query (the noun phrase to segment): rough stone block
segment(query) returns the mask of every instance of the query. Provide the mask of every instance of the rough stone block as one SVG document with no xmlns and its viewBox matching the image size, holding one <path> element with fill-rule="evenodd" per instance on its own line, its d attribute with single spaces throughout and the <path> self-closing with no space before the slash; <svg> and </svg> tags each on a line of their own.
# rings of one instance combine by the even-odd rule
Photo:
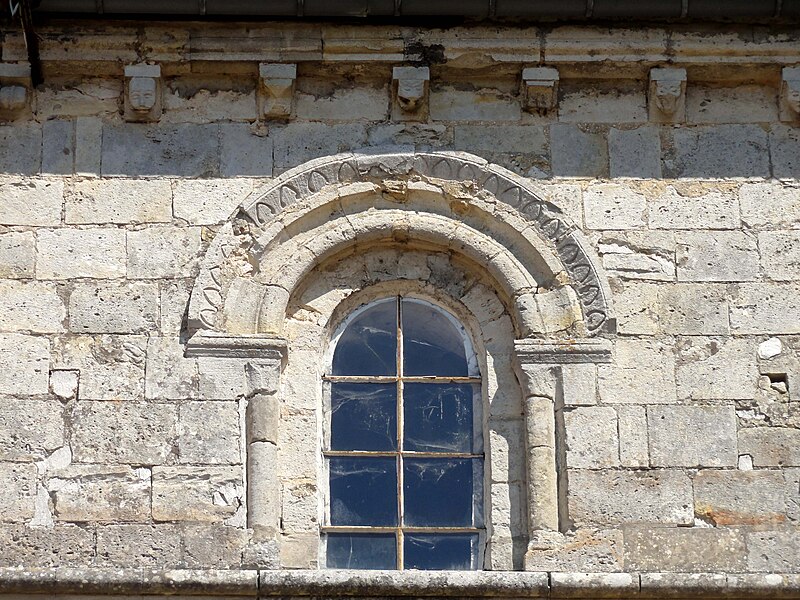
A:
<svg viewBox="0 0 800 600">
<path fill-rule="evenodd" d="M 786 521 L 784 494 L 785 484 L 783 474 L 778 471 L 724 471 L 705 470 L 699 472 L 693 480 L 694 492 L 694 509 L 696 517 L 717 526 L 756 525 Z"/>
<path fill-rule="evenodd" d="M 542 155 L 546 154 L 548 146 L 545 128 L 540 126 L 518 125 L 457 125 L 454 129 L 454 143 L 455 149 L 475 153 L 496 153 L 533 154 Z"/>
<path fill-rule="evenodd" d="M 153 494 L 152 503 L 153 519 L 157 521 L 184 521 L 219 522 L 234 515 L 242 504 L 244 495 L 241 467 L 187 466 L 176 467 L 158 466 L 153 468 Z"/>
<path fill-rule="evenodd" d="M 255 90 L 251 88 L 245 91 L 240 83 L 236 87 L 240 89 L 193 90 L 189 95 L 181 84 L 174 80 L 168 80 L 165 85 L 164 96 L 164 112 L 159 123 L 208 123 L 220 121 L 255 121 L 257 118 Z"/>
<path fill-rule="evenodd" d="M 161 282 L 160 299 L 160 331 L 165 336 L 178 336 L 184 328 L 184 320 L 187 312 L 193 280 L 174 280 Z"/>
<path fill-rule="evenodd" d="M 610 129 L 608 143 L 610 177 L 661 178 L 661 152 L 659 128 L 650 126 L 644 126 L 633 129 Z"/>
<path fill-rule="evenodd" d="M 756 362 L 755 345 L 752 340 L 735 338 L 701 338 L 692 337 L 681 339 L 677 345 L 678 357 L 676 376 L 679 399 L 748 399 L 754 396 L 758 379 L 758 370 Z"/>
<path fill-rule="evenodd" d="M 753 461 L 753 465 L 757 467 L 793 467 L 800 466 L 800 429 L 780 427 L 754 427 L 739 430 L 739 453 L 751 455 Z"/>
<path fill-rule="evenodd" d="M 696 283 L 682 283 L 663 286 L 658 292 L 658 317 L 661 330 L 670 334 L 701 335 L 727 335 L 729 331 L 727 294 L 725 287 Z"/>
<path fill-rule="evenodd" d="M 55 399 L 42 400 L 28 399 L 3 398 L 0 402 L 0 460 L 18 461 L 41 460 L 65 444 L 65 432 L 63 416 L 63 406 Z"/>
<path fill-rule="evenodd" d="M 657 341 L 618 339 L 615 350 L 616 363 L 612 365 L 598 365 L 598 382 L 600 398 L 603 402 L 618 404 L 659 404 L 676 402 L 676 393 L 674 373 L 674 357 L 671 345 L 664 344 Z"/>
<path fill-rule="evenodd" d="M 597 404 L 597 369 L 595 364 L 566 364 L 561 366 L 561 385 L 563 397 L 563 401 L 566 406 L 588 406 Z"/>
<path fill-rule="evenodd" d="M 553 174 L 557 176 L 600 177 L 608 176 L 608 151 L 606 141 L 603 135 L 599 133 L 585 132 L 576 125 L 566 124 L 553 124 L 550 128 L 550 137 L 552 169 Z"/>
<path fill-rule="evenodd" d="M 560 539 L 556 544 L 547 543 L 539 547 L 534 545 L 525 556 L 525 569 L 531 571 L 574 572 L 596 573 L 620 571 L 623 567 L 623 535 L 621 530 L 615 529 L 579 529 L 564 535 L 556 534 Z"/>
<path fill-rule="evenodd" d="M 282 171 L 312 159 L 360 148 L 366 144 L 366 129 L 363 124 L 353 123 L 332 125 L 324 123 L 291 123 L 280 129 L 276 129 L 274 140 L 274 167 Z"/>
<path fill-rule="evenodd" d="M 696 186 L 676 184 L 667 186 L 663 193 L 648 200 L 648 221 L 651 228 L 658 229 L 737 229 L 740 225 L 739 210 L 736 195 L 728 191 Z"/>
<path fill-rule="evenodd" d="M 240 443 L 241 435 L 237 402 L 205 402 L 197 401 L 183 404 L 180 408 L 178 446 L 181 463 L 206 464 L 241 464 Z"/>
<path fill-rule="evenodd" d="M 726 282 L 751 281 L 759 277 L 758 255 L 760 244 L 757 246 L 755 237 L 743 232 L 720 231 L 718 232 L 680 232 L 676 234 L 677 258 L 677 275 L 679 281 L 712 281 Z"/>
<path fill-rule="evenodd" d="M 277 463 L 279 478 L 305 478 L 312 479 L 316 478 L 315 456 L 318 451 L 305 441 L 317 438 L 317 427 L 316 410 L 292 410 L 282 413 L 282 419 Z"/>
<path fill-rule="evenodd" d="M 362 84 L 352 87 L 342 87 L 340 81 L 330 90 L 309 89 L 309 79 L 298 79 L 298 89 L 295 94 L 295 115 L 298 120 L 351 121 L 357 120 L 376 121 L 383 121 L 388 118 L 389 110 L 389 86 L 375 87 Z"/>
<path fill-rule="evenodd" d="M 64 331 L 64 321 L 66 317 L 66 308 L 54 284 L 36 282 L 0 281 L 0 330 L 7 331 L 25 331 L 37 333 L 58 333 Z"/>
<path fill-rule="evenodd" d="M 94 117 L 78 117 L 75 123 L 75 147 L 74 170 L 75 174 L 86 176 L 98 176 L 101 172 L 102 146 L 102 120 Z M 115 102 L 115 113 L 117 111 Z"/>
<path fill-rule="evenodd" d="M 691 480 L 684 472 L 672 470 L 632 471 L 607 470 L 593 471 L 569 469 L 569 517 L 579 526 L 591 526 L 640 522 L 651 523 L 672 523 L 682 525 L 692 524 L 693 520 Z"/>
<path fill-rule="evenodd" d="M 795 523 L 800 522 L 800 468 L 790 468 L 783 470 L 785 481 L 786 514 L 789 519 Z"/>
<path fill-rule="evenodd" d="M 196 275 L 201 244 L 200 227 L 179 228 L 171 227 L 153 227 L 151 228 L 127 232 L 127 249 L 128 255 L 127 270 L 129 278 L 138 279 L 189 277 Z"/>
<path fill-rule="evenodd" d="M 73 456 L 76 462 L 89 463 L 156 465 L 161 464 L 172 458 L 176 450 L 177 426 L 177 408 L 171 404 L 128 402 L 121 403 L 82 401 L 73 406 L 71 410 Z"/>
<path fill-rule="evenodd" d="M 0 521 L 7 522 L 15 522 L 26 521 L 34 516 L 36 492 L 36 466 L 31 463 L 0 463 L 0 486 L 4 492 L 0 496 Z"/>
<path fill-rule="evenodd" d="M 281 525 L 283 530 L 297 533 L 301 532 L 318 531 L 319 496 L 320 492 L 314 480 L 300 479 L 282 483 L 281 506 Z"/>
<path fill-rule="evenodd" d="M 658 297 L 659 285 L 651 283 L 625 282 L 612 281 L 615 302 L 614 306 L 617 320 L 617 331 L 622 334 L 629 335 L 654 335 L 659 331 Z"/>
<path fill-rule="evenodd" d="M 649 406 L 647 410 L 651 465 L 656 466 L 675 467 L 734 467 L 737 463 L 736 417 L 733 406 Z"/>
<path fill-rule="evenodd" d="M 302 534 L 281 536 L 280 541 L 280 567 L 286 569 L 306 569 L 317 568 L 318 564 L 320 537 L 318 533 L 308 534 Z"/>
<path fill-rule="evenodd" d="M 796 231 L 775 231 L 763 232 L 758 235 L 758 245 L 761 255 L 761 263 L 767 276 L 773 280 L 786 281 L 793 281 L 800 280 L 800 230 Z"/>
<path fill-rule="evenodd" d="M 664 165 L 664 175 L 673 178 L 687 177 L 708 178 L 733 177 L 766 177 L 770 176 L 769 153 L 767 134 L 759 125 L 726 124 L 722 125 L 666 129 L 669 140 L 666 147 Z"/>
<path fill-rule="evenodd" d="M 788 527 L 784 529 L 772 531 L 749 531 L 746 538 L 748 551 L 747 562 L 748 570 L 759 572 L 778 573 L 800 573 L 800 529 L 796 527 Z"/>
<path fill-rule="evenodd" d="M 745 283 L 737 287 L 737 293 L 731 300 L 730 323 L 732 332 L 739 334 L 791 334 L 800 333 L 800 284 Z"/>
<path fill-rule="evenodd" d="M 12 124 L 0 126 L 0 173 L 16 173 L 26 175 L 34 175 L 39 173 L 41 168 L 42 144 L 43 137 L 41 124 L 34 122 L 20 124 Z M 0 223 L 4 222 L 1 218 Z"/>
<path fill-rule="evenodd" d="M 39 568 L 48 567 L 65 567 L 69 566 L 84 567 L 92 563 L 95 552 L 95 536 L 93 528 L 58 523 L 54 528 L 35 528 L 20 524 L 0 526 L 0 540 L 3 550 L 0 554 L 0 566 L 9 567 L 18 567 L 22 565 Z"/>
<path fill-rule="evenodd" d="M 172 217 L 172 194 L 170 182 L 165 180 L 105 179 L 89 179 L 68 184 L 65 190 L 65 222 L 78 224 L 103 223 L 125 224 L 131 223 L 171 222 Z"/>
<path fill-rule="evenodd" d="M 521 419 L 499 419 L 492 417 L 489 424 L 489 436 L 491 451 L 491 473 L 492 481 L 499 482 L 505 482 L 524 481 L 526 469 L 524 457 L 514 450 L 524 444 L 523 432 L 525 428 Z"/>
<path fill-rule="evenodd" d="M 566 432 L 567 454 L 567 465 L 573 469 L 595 469 L 619 466 L 619 446 L 617 422 L 617 415 L 613 407 L 582 407 L 563 411 Z"/>
<path fill-rule="evenodd" d="M 62 181 L 51 179 L 4 177 L 0 181 L 0 197 L 4 198 L 0 206 L 0 225 L 14 225 L 47 226 L 59 225 L 61 221 L 64 185 Z"/>
<path fill-rule="evenodd" d="M 0 334 L 0 389 L 4 394 L 13 395 L 28 395 L 45 394 L 48 390 L 50 351 L 50 344 L 48 339 L 41 337 L 36 337 L 14 333 Z"/>
<path fill-rule="evenodd" d="M 591 86 L 580 84 L 562 83 L 558 111 L 559 120 L 563 122 L 588 123 L 641 123 L 647 121 L 646 95 L 644 88 L 637 85 L 633 86 L 625 86 L 615 82 L 611 84 L 598 83 Z"/>
<path fill-rule="evenodd" d="M 644 195 L 637 193 L 626 186 L 614 184 L 597 184 L 584 191 L 584 215 L 586 226 L 591 229 L 607 230 L 612 229 L 633 229 L 646 227 L 646 199 Z"/>
<path fill-rule="evenodd" d="M 97 562 L 100 567 L 116 567 L 162 569 L 178 568 L 183 567 L 181 530 L 174 525 L 122 524 L 97 527 Z"/>
<path fill-rule="evenodd" d="M 72 175 L 74 168 L 75 126 L 72 120 L 48 120 L 43 125 L 42 165 L 41 169 L 43 174 L 59 174 Z"/>
<path fill-rule="evenodd" d="M 109 228 L 41 230 L 37 232 L 37 260 L 36 267 L 37 279 L 69 279 L 82 277 L 95 278 L 109 278 L 122 277 L 126 274 L 125 230 Z"/>
<path fill-rule="evenodd" d="M 247 124 L 230 124 L 222 123 L 220 127 L 221 142 L 220 153 L 220 176 L 225 177 L 250 176 L 263 177 L 271 177 L 273 173 L 273 150 L 274 142 L 272 137 L 267 136 L 266 132 L 256 126 Z"/>
<path fill-rule="evenodd" d="M 778 121 L 778 106 L 776 89 L 772 86 L 749 85 L 736 82 L 736 86 L 716 87 L 692 84 L 687 87 L 686 96 L 686 117 L 688 123 L 766 123 Z"/>
<path fill-rule="evenodd" d="M 609 275 L 628 280 L 674 281 L 676 277 L 675 256 L 675 237 L 672 232 L 656 231 L 627 231 L 605 232 L 596 245 Z"/>
<path fill-rule="evenodd" d="M 773 125 L 769 135 L 770 155 L 772 163 L 772 177 L 779 178 L 794 179 L 800 171 L 800 132 L 797 127 L 782 125 Z"/>
<path fill-rule="evenodd" d="M 184 358 L 183 347 L 179 338 L 163 337 L 151 337 L 147 346 L 146 379 L 146 386 L 145 393 L 147 398 L 157 398 L 183 400 L 198 397 L 198 371 L 196 358 Z"/>
<path fill-rule="evenodd" d="M 646 410 L 644 406 L 628 405 L 615 406 L 618 418 L 620 464 L 624 467 L 649 467 L 649 457 L 647 431 Z"/>
<path fill-rule="evenodd" d="M 59 521 L 82 522 L 144 521 L 150 519 L 150 497 L 151 489 L 150 470 L 145 468 L 134 468 L 126 466 L 84 465 L 72 465 L 50 473 L 46 485 L 53 499 L 54 517 Z"/>
<path fill-rule="evenodd" d="M 157 330 L 159 303 L 157 284 L 135 283 L 76 283 L 70 297 L 69 310 L 69 330 L 78 333 L 145 333 Z"/>
<path fill-rule="evenodd" d="M 245 362 L 240 359 L 228 359 L 212 357 L 200 357 L 198 360 L 199 382 L 200 397 L 211 400 L 232 400 L 242 396 L 246 393 L 245 372 Z"/>
<path fill-rule="evenodd" d="M 181 219 L 190 225 L 211 225 L 226 222 L 234 212 L 236 208 L 253 191 L 253 184 L 251 180 L 241 179 L 217 179 L 215 180 L 178 180 L 173 185 L 173 209 L 175 218 Z"/>
<path fill-rule="evenodd" d="M 62 400 L 72 400 L 77 398 L 79 379 L 79 370 L 60 370 L 51 370 L 50 375 L 50 391 L 57 397 Z"/>
<path fill-rule="evenodd" d="M 744 183 L 739 190 L 739 196 L 743 223 L 750 227 L 797 228 L 800 221 L 800 188 L 786 185 L 779 182 L 759 182 L 757 183 Z"/>
<path fill-rule="evenodd" d="M 484 88 L 473 90 L 459 90 L 449 86 L 434 86 L 430 89 L 430 116 L 433 121 L 506 121 L 516 122 L 520 120 L 522 114 L 519 102 L 513 95 L 498 89 Z"/>
<path fill-rule="evenodd" d="M 9 279 L 28 279 L 34 277 L 35 253 L 35 242 L 34 233 L 30 231 L 0 234 L 0 278 Z"/>
<path fill-rule="evenodd" d="M 746 569 L 747 549 L 743 532 L 737 529 L 721 528 L 692 528 L 680 527 L 676 528 L 631 526 L 626 528 L 624 532 L 625 569 L 647 571 L 675 571 L 683 573 L 741 572 Z"/>
<path fill-rule="evenodd" d="M 250 537 L 247 530 L 223 525 L 206 524 L 202 525 L 188 525 L 184 527 L 183 556 L 187 568 L 223 569 L 240 568 L 242 564 L 242 556 Z"/>
</svg>

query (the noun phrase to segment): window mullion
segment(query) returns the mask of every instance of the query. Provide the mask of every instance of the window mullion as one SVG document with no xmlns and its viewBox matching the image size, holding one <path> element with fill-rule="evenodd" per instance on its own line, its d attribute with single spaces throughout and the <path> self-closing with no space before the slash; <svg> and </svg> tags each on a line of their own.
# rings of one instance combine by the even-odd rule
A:
<svg viewBox="0 0 800 600">
<path fill-rule="evenodd" d="M 402 528 L 404 524 L 403 477 L 403 443 L 404 431 L 403 408 L 403 348 L 402 325 L 402 304 L 401 297 L 397 296 L 397 347 L 396 351 L 397 361 L 396 369 L 397 377 L 397 413 L 396 417 L 397 427 L 397 480 L 398 518 L 398 527 L 396 536 L 397 550 L 397 566 L 401 571 L 404 567 L 404 536 Z"/>
</svg>

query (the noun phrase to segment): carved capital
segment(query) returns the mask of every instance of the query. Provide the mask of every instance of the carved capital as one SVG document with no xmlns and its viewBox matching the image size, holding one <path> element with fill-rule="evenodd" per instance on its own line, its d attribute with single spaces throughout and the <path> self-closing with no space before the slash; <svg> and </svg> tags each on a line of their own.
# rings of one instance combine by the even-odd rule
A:
<svg viewBox="0 0 800 600">
<path fill-rule="evenodd" d="M 611 343 L 604 339 L 594 338 L 590 340 L 571 340 L 560 342 L 548 342 L 531 339 L 515 340 L 515 354 L 521 366 L 532 365 L 552 365 L 590 363 L 610 363 L 612 359 L 612 352 Z"/>
<path fill-rule="evenodd" d="M 127 122 L 155 122 L 159 120 L 163 112 L 162 97 L 162 88 L 161 69 L 159 65 L 138 64 L 126 66 L 124 71 L 125 79 L 124 102 L 124 117 Z"/>
<path fill-rule="evenodd" d="M 393 102 L 392 117 L 396 120 L 424 120 L 428 117 L 430 72 L 428 67 L 394 67 L 392 87 Z"/>
<path fill-rule="evenodd" d="M 296 64 L 274 63 L 261 63 L 259 67 L 259 80 L 258 93 L 259 115 L 266 119 L 274 118 L 283 119 L 288 118 L 292 115 L 296 76 Z"/>
<path fill-rule="evenodd" d="M 685 121 L 685 109 L 687 77 L 685 68 L 652 68 L 650 72 L 650 78 L 648 92 L 648 104 L 649 116 L 651 121 L 666 123 L 677 123 Z"/>
<path fill-rule="evenodd" d="M 523 69 L 522 76 L 522 93 L 523 109 L 529 112 L 543 114 L 554 109 L 557 105 L 559 74 L 557 69 L 550 67 L 533 67 Z"/>
<path fill-rule="evenodd" d="M 782 76 L 780 96 L 780 120 L 786 122 L 800 122 L 800 67 L 786 67 L 782 69 Z"/>
<path fill-rule="evenodd" d="M 30 68 L 29 63 L 0 63 L 0 120 L 7 121 L 30 117 L 32 111 L 32 105 L 33 95 Z"/>
<path fill-rule="evenodd" d="M 201 330 L 191 337 L 188 341 L 185 354 L 190 357 L 247 358 L 258 359 L 264 361 L 281 361 L 285 358 L 287 350 L 287 343 L 285 339 L 280 337 L 260 334 L 234 335 L 205 330 Z"/>
</svg>

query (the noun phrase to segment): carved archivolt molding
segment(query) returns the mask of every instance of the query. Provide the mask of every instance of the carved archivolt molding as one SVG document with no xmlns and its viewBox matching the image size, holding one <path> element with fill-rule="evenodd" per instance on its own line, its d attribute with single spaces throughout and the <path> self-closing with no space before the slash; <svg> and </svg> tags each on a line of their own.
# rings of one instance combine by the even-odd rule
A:
<svg viewBox="0 0 800 600">
<path fill-rule="evenodd" d="M 511 305 L 520 337 L 545 333 L 530 314 L 549 310 L 540 303 L 549 296 L 556 309 L 569 310 L 570 298 L 575 306 L 578 335 L 595 335 L 616 330 L 608 285 L 580 230 L 555 206 L 539 196 L 529 181 L 471 154 L 450 152 L 372 152 L 343 154 L 312 161 L 284 173 L 262 191 L 247 198 L 232 221 L 221 229 L 208 251 L 193 290 L 189 312 L 190 329 L 242 333 L 278 333 L 291 294 L 315 265 L 356 245 L 387 243 L 409 244 L 422 243 L 453 253 L 483 268 L 498 282 L 499 292 Z"/>
</svg>

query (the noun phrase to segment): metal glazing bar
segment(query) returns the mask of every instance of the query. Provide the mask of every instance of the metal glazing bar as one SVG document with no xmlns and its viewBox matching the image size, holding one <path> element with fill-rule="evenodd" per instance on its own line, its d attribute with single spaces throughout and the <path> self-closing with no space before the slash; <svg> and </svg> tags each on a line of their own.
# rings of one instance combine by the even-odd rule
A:
<svg viewBox="0 0 800 600">
<path fill-rule="evenodd" d="M 394 451 L 354 451 L 344 450 L 340 451 L 326 450 L 322 452 L 325 457 L 377 457 L 392 458 L 399 455 L 405 458 L 473 458 L 483 459 L 485 454 L 446 452 Z"/>
<path fill-rule="evenodd" d="M 434 383 L 438 384 L 459 383 L 481 383 L 481 377 L 452 377 L 430 376 L 413 376 L 409 377 L 385 376 L 343 376 L 325 375 L 322 380 L 333 382 L 348 383 L 394 383 L 401 379 L 406 383 Z"/>
<path fill-rule="evenodd" d="M 397 495 L 398 503 L 398 524 L 402 527 L 404 520 L 404 501 L 403 497 L 404 481 L 403 475 L 404 471 L 403 460 L 404 417 L 403 396 L 403 362 L 404 358 L 403 345 L 402 316 L 402 298 L 398 295 L 396 299 L 397 305 L 396 321 L 397 325 L 397 361 L 396 372 L 398 376 L 397 385 L 397 433 L 398 437 L 397 444 L 397 481 L 398 491 Z M 397 566 L 401 571 L 404 567 L 404 540 L 402 528 L 396 532 L 397 554 Z"/>
<path fill-rule="evenodd" d="M 370 526 L 329 526 L 331 525 L 320 528 L 325 533 L 394 533 L 398 532 L 415 533 L 479 533 L 484 531 L 484 528 L 466 527 L 426 527 L 422 526 L 406 527 Z"/>
</svg>

